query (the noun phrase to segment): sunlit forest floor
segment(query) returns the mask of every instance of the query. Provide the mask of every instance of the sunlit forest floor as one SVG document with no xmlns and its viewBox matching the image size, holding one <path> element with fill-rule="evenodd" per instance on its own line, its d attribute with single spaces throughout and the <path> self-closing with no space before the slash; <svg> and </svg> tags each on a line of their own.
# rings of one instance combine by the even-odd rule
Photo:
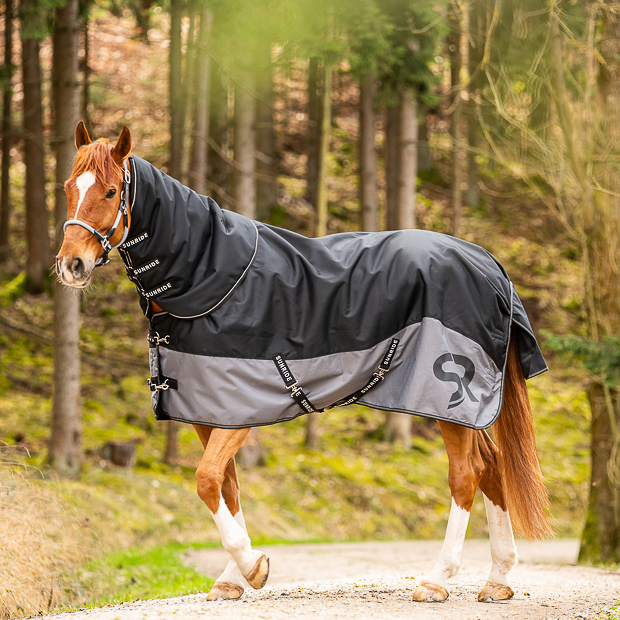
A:
<svg viewBox="0 0 620 620">
<path fill-rule="evenodd" d="M 21 464 L 12 477 L 0 470 L 0 478 L 19 491 L 22 476 L 43 488 L 41 496 L 61 507 L 58 518 L 49 521 L 49 537 L 73 550 L 55 576 L 62 585 L 57 601 L 107 600 L 124 596 L 122 582 L 105 585 L 93 565 L 79 573 L 67 572 L 71 566 L 128 548 L 216 542 L 218 537 L 207 510 L 195 494 L 194 471 L 202 452 L 192 427 L 181 428 L 179 465 L 163 465 L 164 428 L 152 415 L 147 385 L 147 323 L 140 313 L 138 298 L 117 257 L 104 269 L 98 269 L 91 287 L 82 294 L 82 384 L 86 462 L 79 480 L 59 481 L 44 469 L 52 393 L 52 301 L 49 295 L 27 296 L 20 270 L 24 258 L 23 167 L 18 160 L 13 169 L 13 259 L 0 281 L 0 440 L 6 443 L 3 460 Z M 384 414 L 358 406 L 322 413 L 320 451 L 303 448 L 304 419 L 259 430 L 265 454 L 263 466 L 241 470 L 242 503 L 251 536 L 257 541 L 335 540 L 377 538 L 443 537 L 450 503 L 445 450 L 433 422 L 415 418 L 413 448 L 408 452 L 383 441 Z M 485 247 L 502 262 L 522 297 L 536 330 L 563 333 L 579 330 L 582 323 L 580 269 L 576 251 L 546 208 L 504 169 L 481 157 L 482 190 L 480 206 L 466 210 L 463 238 Z M 107 17 L 92 28 L 93 120 L 97 136 L 115 137 L 124 123 L 134 134 L 134 152 L 161 167 L 165 163 L 167 143 L 166 76 L 167 47 L 156 31 L 149 47 L 132 39 L 131 20 Z M 551 371 L 529 382 L 536 419 L 540 457 L 549 486 L 559 536 L 578 536 L 583 523 L 589 473 L 588 408 L 584 393 L 587 378 L 577 369 L 547 355 Z M 311 211 L 302 198 L 305 187 L 305 74 L 302 65 L 278 73 L 276 84 L 280 206 L 271 210 L 269 222 L 311 235 Z M 330 233 L 358 228 L 356 87 L 343 66 L 334 83 L 334 122 L 329 165 Z M 430 119 L 435 168 L 419 185 L 417 218 L 419 227 L 440 232 L 449 232 L 449 144 L 442 112 Z M 101 459 L 101 446 L 107 441 L 136 441 L 138 458 L 135 470 L 118 469 Z M 476 501 L 468 536 L 481 537 L 487 534 L 482 501 Z"/>
</svg>

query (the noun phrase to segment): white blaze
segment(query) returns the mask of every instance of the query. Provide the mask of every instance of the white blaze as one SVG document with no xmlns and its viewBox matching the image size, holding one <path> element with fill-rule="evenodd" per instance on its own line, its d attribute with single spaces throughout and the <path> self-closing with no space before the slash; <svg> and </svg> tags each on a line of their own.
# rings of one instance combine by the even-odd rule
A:
<svg viewBox="0 0 620 620">
<path fill-rule="evenodd" d="M 95 175 L 91 171 L 87 171 L 80 175 L 76 180 L 76 186 L 79 193 L 79 197 L 76 212 L 73 219 L 77 219 L 79 209 L 89 189 L 96 183 L 96 179 Z"/>
</svg>

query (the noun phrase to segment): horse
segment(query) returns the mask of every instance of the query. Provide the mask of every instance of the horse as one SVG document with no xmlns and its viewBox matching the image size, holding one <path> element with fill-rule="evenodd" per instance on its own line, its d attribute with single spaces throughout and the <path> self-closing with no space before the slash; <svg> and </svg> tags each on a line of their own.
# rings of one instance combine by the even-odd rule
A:
<svg viewBox="0 0 620 620">
<path fill-rule="evenodd" d="M 207 595 L 208 600 L 239 599 L 247 586 L 258 590 L 265 585 L 269 572 L 269 560 L 263 552 L 253 549 L 245 524 L 240 502 L 240 489 L 234 457 L 253 426 L 292 418 L 311 411 L 322 411 L 329 408 L 329 395 L 320 392 L 320 381 L 335 381 L 347 375 L 349 363 L 355 365 L 354 382 L 357 391 L 349 397 L 340 390 L 336 405 L 352 403 L 373 404 L 368 393 L 376 393 L 391 381 L 394 389 L 382 392 L 382 405 L 396 387 L 410 385 L 405 360 L 424 357 L 424 339 L 420 334 L 437 334 L 433 330 L 444 328 L 438 320 L 427 316 L 420 322 L 405 327 L 399 331 L 395 327 L 377 336 L 377 345 L 370 349 L 352 345 L 357 355 L 339 358 L 340 364 L 325 371 L 319 382 L 307 383 L 305 392 L 299 385 L 306 368 L 304 359 L 294 359 L 293 350 L 273 356 L 274 378 L 269 379 L 274 387 L 281 379 L 283 396 L 293 396 L 289 403 L 281 400 L 284 413 L 278 418 L 248 414 L 248 422 L 235 416 L 236 407 L 224 400 L 217 401 L 222 391 L 232 399 L 235 392 L 247 392 L 240 407 L 249 407 L 248 402 L 259 410 L 261 401 L 260 385 L 249 378 L 249 387 L 238 383 L 234 365 L 222 371 L 223 377 L 214 378 L 212 389 L 196 382 L 193 389 L 212 401 L 197 401 L 191 393 L 183 396 L 189 409 L 199 407 L 196 403 L 213 402 L 226 411 L 226 418 L 211 417 L 199 411 L 183 418 L 175 418 L 171 399 L 162 405 L 162 397 L 172 395 L 180 402 L 180 386 L 203 360 L 199 355 L 186 354 L 178 363 L 174 361 L 184 337 L 192 341 L 206 319 L 197 318 L 196 299 L 208 306 L 213 303 L 219 313 L 209 314 L 209 324 L 218 324 L 234 311 L 239 297 L 258 294 L 267 281 L 261 280 L 258 288 L 244 284 L 249 267 L 257 254 L 259 233 L 253 234 L 259 224 L 220 209 L 212 200 L 197 195 L 144 162 L 133 161 L 131 133 L 125 125 L 115 145 L 102 138 L 92 142 L 84 125 L 81 121 L 75 129 L 76 154 L 72 175 L 65 183 L 68 205 L 68 219 L 64 228 L 64 238 L 56 260 L 56 272 L 61 282 L 70 287 L 83 288 L 89 284 L 94 268 L 108 263 L 108 253 L 118 246 L 130 277 L 138 288 L 142 309 L 155 327 L 149 331 L 149 351 L 151 366 L 151 387 L 155 412 L 163 419 L 180 419 L 191 421 L 205 450 L 196 472 L 198 494 L 209 510 L 219 531 L 222 544 L 230 556 L 228 564 Z M 482 280 L 471 280 L 473 276 L 461 271 L 453 273 L 436 285 L 444 305 L 451 305 L 450 295 L 458 297 L 452 307 L 450 320 L 472 320 L 470 311 L 459 312 L 459 307 L 466 305 L 466 295 L 470 295 L 477 312 L 493 312 L 485 321 L 491 321 L 497 312 L 496 305 L 508 304 L 501 322 L 506 333 L 494 335 L 494 345 L 501 353 L 495 383 L 489 378 L 489 395 L 483 396 L 476 386 L 482 386 L 485 371 L 471 361 L 487 353 L 457 354 L 449 351 L 430 361 L 428 379 L 424 374 L 426 366 L 418 371 L 422 382 L 435 381 L 431 390 L 425 383 L 423 398 L 446 393 L 442 407 L 446 415 L 433 408 L 432 402 L 424 411 L 422 405 L 400 408 L 410 413 L 421 413 L 437 419 L 449 460 L 448 482 L 451 494 L 451 505 L 444 542 L 435 566 L 423 578 L 414 593 L 413 600 L 421 602 L 441 602 L 449 597 L 448 581 L 459 569 L 466 530 L 476 489 L 481 488 L 488 518 L 492 563 L 492 567 L 487 581 L 478 594 L 478 600 L 483 602 L 506 601 L 515 595 L 508 574 L 517 561 L 513 530 L 531 539 L 539 539 L 552 535 L 549 519 L 549 502 L 536 451 L 532 412 L 525 381 L 524 364 L 530 377 L 546 369 L 539 352 L 518 298 L 501 267 L 478 247 L 433 233 L 420 234 L 415 237 L 382 233 L 355 234 L 346 232 L 331 243 L 343 249 L 344 274 L 356 273 L 358 289 L 384 269 L 394 276 L 393 264 L 397 264 L 399 273 L 406 269 L 409 254 L 403 250 L 402 240 L 415 239 L 421 248 L 429 247 L 435 252 L 431 270 L 437 278 L 438 269 L 453 269 L 443 264 L 462 261 L 469 251 L 473 260 L 485 265 Z M 208 215 L 213 216 L 204 237 L 198 239 L 198 258 L 183 253 L 180 272 L 173 260 L 169 266 L 169 280 L 163 279 L 159 285 L 149 291 L 139 276 L 149 273 L 169 261 L 169 237 L 180 237 L 181 249 L 175 248 L 174 252 L 186 252 L 188 243 L 182 236 L 190 237 L 203 226 Z M 307 337 L 320 341 L 316 347 L 346 331 L 344 324 L 332 331 L 330 321 L 339 321 L 340 305 L 349 305 L 354 294 L 348 287 L 347 298 L 334 297 L 327 308 L 318 313 L 322 321 L 327 321 L 324 332 Z M 269 349 L 277 335 L 277 325 L 268 329 L 263 325 L 256 328 L 260 333 L 249 332 L 230 346 L 243 348 L 262 347 Z M 202 285 L 219 269 L 225 276 L 230 265 L 236 265 L 237 260 L 241 271 L 228 280 L 219 301 L 209 299 L 212 289 Z M 277 235 L 276 244 L 284 239 L 310 249 L 319 247 L 322 253 L 326 246 L 319 240 L 309 240 L 278 229 L 261 225 L 260 235 Z M 483 397 L 496 401 L 497 410 L 483 418 L 459 418 L 455 412 L 466 406 L 475 412 L 481 411 Z M 136 265 L 134 249 L 154 237 L 160 240 L 155 245 L 160 251 L 159 255 L 148 257 L 149 263 Z M 373 312 L 373 295 L 365 295 L 363 302 L 368 311 L 359 320 L 361 328 L 347 331 L 347 338 L 363 337 L 359 332 L 374 329 L 366 315 Z M 198 280 L 174 297 L 173 293 L 180 273 L 184 281 L 192 259 L 197 264 Z M 312 261 L 307 264 L 297 256 L 294 270 L 297 278 L 295 288 L 303 288 L 311 277 Z M 505 292 L 494 300 L 479 299 L 481 287 L 486 285 L 493 271 L 494 289 L 484 289 L 486 297 L 500 286 Z M 364 361 L 369 350 L 381 362 L 366 384 L 359 376 L 376 363 Z M 234 239 L 234 231 L 243 231 L 236 246 L 222 254 L 218 254 L 222 238 Z M 366 265 L 362 260 L 375 260 L 375 246 L 379 243 L 382 269 L 367 266 L 359 273 L 359 264 Z M 169 208 L 182 208 L 182 219 L 165 221 L 166 212 L 161 202 L 169 202 Z M 400 342 L 406 339 L 409 329 L 415 331 L 417 350 L 410 354 Z M 453 329 L 441 331 L 444 338 L 452 338 L 451 342 L 461 342 L 464 336 Z M 273 312 L 273 305 L 286 306 L 277 290 L 273 299 L 267 301 L 268 312 Z M 333 355 L 318 355 L 321 368 L 332 365 Z M 247 360 L 264 373 L 268 360 Z M 177 342 L 171 328 L 165 335 L 160 331 L 176 324 L 181 332 Z M 427 291 L 419 291 L 410 302 L 413 308 L 420 297 L 431 297 Z M 177 377 L 169 376 L 172 363 L 181 365 Z M 312 282 L 314 293 L 320 298 L 323 284 Z M 494 442 L 484 428 L 495 422 Z M 392 310 L 387 310 L 380 322 L 389 324 Z M 390 369 L 390 365 L 400 355 L 400 370 Z M 388 371 L 400 373 L 401 379 L 386 379 Z M 154 183 L 159 183 L 159 198 L 152 195 Z M 211 243 L 215 230 L 220 230 L 218 244 Z M 418 249 L 419 261 L 424 262 L 427 251 Z M 364 248 L 348 262 L 350 256 L 361 244 Z M 225 356 L 214 358 L 224 367 L 227 362 Z M 402 285 L 396 295 L 396 300 L 404 295 Z M 136 194 L 142 202 L 139 211 L 136 205 Z M 321 269 L 330 271 L 329 264 L 321 263 Z M 377 284 L 373 291 L 382 291 L 383 284 Z M 143 181 L 149 175 L 159 180 Z M 205 246 L 209 249 L 205 260 L 203 253 Z M 387 342 L 388 348 L 383 356 L 382 348 Z M 384 337 L 397 332 L 398 338 Z M 475 271 L 468 262 L 466 270 Z M 316 260 L 323 261 L 326 256 L 320 255 Z M 478 326 L 476 330 L 484 332 L 486 328 Z M 480 341 L 490 335 L 482 333 Z M 212 337 L 213 348 L 219 346 Z M 190 206 L 177 206 L 184 201 Z M 452 286 L 461 286 L 452 293 Z M 437 344 L 430 348 L 437 352 Z M 321 399 L 324 407 L 316 404 Z M 338 291 L 344 287 L 340 281 Z"/>
</svg>

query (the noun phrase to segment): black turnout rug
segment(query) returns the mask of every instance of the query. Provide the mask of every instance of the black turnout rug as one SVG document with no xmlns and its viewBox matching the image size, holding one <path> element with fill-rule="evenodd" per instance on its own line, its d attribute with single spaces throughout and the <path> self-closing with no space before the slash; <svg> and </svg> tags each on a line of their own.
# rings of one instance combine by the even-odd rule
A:
<svg viewBox="0 0 620 620">
<path fill-rule="evenodd" d="M 480 429 L 493 424 L 501 409 L 508 345 L 512 329 L 517 331 L 523 375 L 529 379 L 547 368 L 518 295 L 501 265 L 485 249 L 446 235 L 418 230 L 375 233 L 346 233 L 311 239 L 222 210 L 212 199 L 198 195 L 140 158 L 131 156 L 131 232 L 119 250 L 128 275 L 137 287 L 143 309 L 150 322 L 150 357 L 152 400 L 156 417 L 220 427 L 258 426 L 292 419 L 302 414 L 354 402 L 376 408 L 420 415 Z M 164 311 L 152 313 L 149 300 L 153 301 Z"/>
</svg>

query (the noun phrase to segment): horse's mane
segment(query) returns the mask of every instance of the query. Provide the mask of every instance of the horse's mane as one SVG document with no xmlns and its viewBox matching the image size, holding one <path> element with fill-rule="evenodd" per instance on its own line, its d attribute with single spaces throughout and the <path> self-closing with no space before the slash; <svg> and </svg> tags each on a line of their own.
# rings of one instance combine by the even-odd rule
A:
<svg viewBox="0 0 620 620">
<path fill-rule="evenodd" d="M 103 137 L 90 144 L 82 146 L 78 151 L 74 161 L 71 179 L 75 178 L 88 171 L 92 172 L 95 176 L 97 182 L 104 184 L 111 184 L 122 179 L 123 172 L 121 167 L 115 162 L 111 154 L 112 148 L 108 140 Z"/>
</svg>

